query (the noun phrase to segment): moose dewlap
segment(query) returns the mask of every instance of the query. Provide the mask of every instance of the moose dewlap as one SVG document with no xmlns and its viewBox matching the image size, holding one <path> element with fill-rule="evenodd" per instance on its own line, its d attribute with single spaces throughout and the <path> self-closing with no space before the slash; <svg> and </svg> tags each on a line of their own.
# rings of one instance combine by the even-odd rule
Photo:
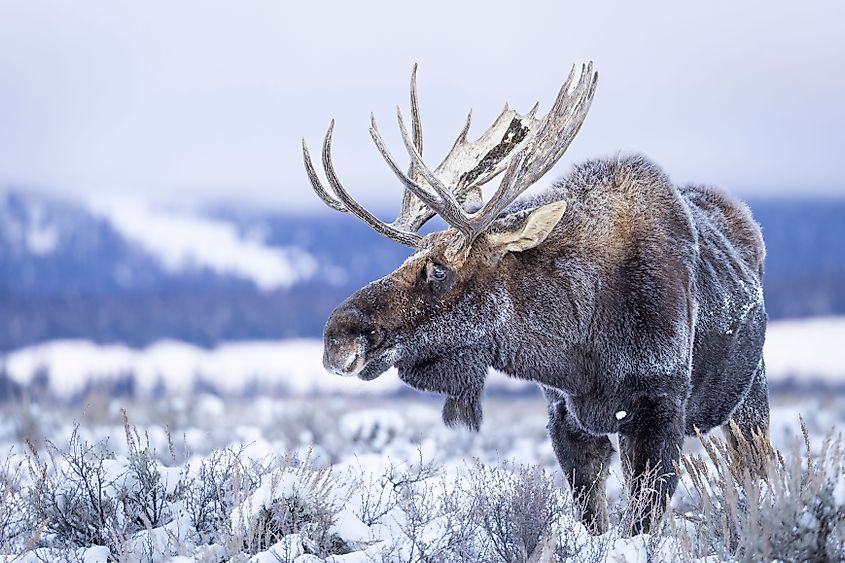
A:
<svg viewBox="0 0 845 563">
<path fill-rule="evenodd" d="M 733 424 L 747 437 L 768 431 L 768 397 L 762 352 L 766 323 L 761 281 L 765 251 L 760 230 L 743 204 L 714 188 L 674 185 L 659 167 L 640 154 L 582 162 L 543 193 L 530 197 L 518 197 L 556 164 L 579 131 L 590 106 L 598 79 L 591 63 L 573 69 L 546 116 L 537 118 L 537 106 L 524 115 L 506 107 L 490 128 L 474 141 L 468 141 L 469 118 L 443 162 L 432 170 L 424 161 L 422 131 L 416 88 L 416 66 L 411 79 L 411 132 L 398 111 L 399 128 L 411 163 L 406 173 L 390 154 L 373 119 L 369 134 L 405 191 L 399 216 L 391 224 L 381 221 L 355 201 L 341 185 L 331 161 L 332 122 L 323 144 L 322 161 L 332 193 L 322 186 L 303 140 L 304 163 L 315 192 L 332 208 L 357 216 L 381 234 L 416 250 L 396 271 L 362 288 L 337 307 L 325 325 L 323 362 L 328 372 L 370 380 L 396 365 L 401 379 L 412 387 L 445 395 L 443 421 L 478 429 L 482 419 L 480 400 L 488 367 L 540 384 L 547 398 L 553 447 L 578 501 L 583 522 L 596 534 L 608 529 L 605 484 L 613 448 L 607 434 L 617 433 L 630 496 L 639 508 L 631 526 L 634 532 L 648 530 L 661 515 L 678 481 L 674 469 L 685 434 Z M 451 228 L 422 236 L 419 229 L 437 213 Z M 501 174 L 501 182 L 485 204 L 480 187 Z"/>
</svg>

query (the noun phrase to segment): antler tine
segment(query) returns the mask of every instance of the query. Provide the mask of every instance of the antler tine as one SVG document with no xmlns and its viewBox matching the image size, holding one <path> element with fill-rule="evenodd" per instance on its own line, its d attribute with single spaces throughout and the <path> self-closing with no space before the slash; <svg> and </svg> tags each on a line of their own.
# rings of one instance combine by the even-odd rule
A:
<svg viewBox="0 0 845 563">
<path fill-rule="evenodd" d="M 413 139 L 413 143 L 420 156 L 423 152 L 423 133 L 419 110 L 417 87 L 417 71 L 418 65 L 415 63 L 412 71 L 410 89 L 410 98 L 412 122 Z"/>
<path fill-rule="evenodd" d="M 374 115 L 371 115 L 371 122 L 370 133 L 376 147 L 390 168 L 405 187 L 415 195 L 426 205 L 433 209 L 437 209 L 441 207 L 441 203 L 439 196 L 432 194 L 404 173 L 390 154 L 384 143 L 377 126 Z"/>
<path fill-rule="evenodd" d="M 397 106 L 397 117 L 401 134 L 408 153 L 412 160 L 413 166 L 421 173 L 423 177 L 435 190 L 440 199 L 439 205 L 435 207 L 430 205 L 445 221 L 462 232 L 469 233 L 469 226 L 466 220 L 467 216 L 451 191 L 422 160 L 421 156 L 416 149 L 409 136 L 402 116 L 401 109 Z"/>
<path fill-rule="evenodd" d="M 391 224 L 403 230 L 418 231 L 420 227 L 436 214 L 418 198 L 411 189 L 405 189 L 399 214 Z M 423 147 L 423 132 L 420 115 L 417 87 L 417 74 L 418 66 L 415 62 L 413 66 L 410 81 L 410 99 L 414 145 L 421 154 Z M 407 172 L 408 177 L 415 181 L 419 181 L 420 175 L 411 163 Z"/>
<path fill-rule="evenodd" d="M 303 137 L 302 142 L 303 158 L 307 174 L 313 189 L 324 203 L 333 209 L 340 212 L 347 213 L 348 209 L 339 201 L 330 195 L 327 190 L 323 187 L 315 171 L 305 139 Z"/>
<path fill-rule="evenodd" d="M 363 221 L 378 233 L 402 244 L 415 248 L 421 239 L 420 235 L 414 232 L 402 231 L 383 222 L 374 216 L 349 195 L 338 179 L 331 158 L 331 148 L 334 120 L 332 120 L 324 140 L 322 154 L 322 160 L 327 179 L 338 199 L 333 198 L 322 185 L 317 176 L 306 144 L 303 139 L 303 157 L 307 173 L 313 188 L 317 194 L 327 205 L 339 211 L 352 213 Z"/>
<path fill-rule="evenodd" d="M 531 174 L 524 180 L 530 185 L 534 183 L 548 171 L 558 161 L 578 132 L 590 107 L 597 83 L 598 74 L 593 72 L 591 62 L 583 68 L 581 77 L 567 104 L 563 105 L 550 121 L 550 124 L 555 123 L 569 114 L 561 128 L 553 126 L 539 134 L 537 141 L 540 147 L 538 159 L 531 162 L 526 172 Z M 552 142 L 550 150 L 545 150 L 542 145 Z"/>
<path fill-rule="evenodd" d="M 566 80 L 561 87 L 555 100 L 552 106 L 544 118 L 542 123 L 538 129 L 537 138 L 546 133 L 551 124 L 554 123 L 554 117 L 562 113 L 563 108 L 571 102 L 572 98 L 569 94 L 577 69 L 577 65 L 573 64 Z M 580 84 L 583 77 L 585 65 L 581 64 L 581 73 L 579 76 L 579 82 L 576 86 L 576 90 Z"/>
<path fill-rule="evenodd" d="M 457 137 L 452 146 L 452 150 L 461 143 L 466 141 L 469 130 L 471 126 L 472 116 L 472 109 L 468 113 L 465 124 L 463 128 L 459 133 Z M 419 151 L 421 156 L 423 154 Z"/>
</svg>

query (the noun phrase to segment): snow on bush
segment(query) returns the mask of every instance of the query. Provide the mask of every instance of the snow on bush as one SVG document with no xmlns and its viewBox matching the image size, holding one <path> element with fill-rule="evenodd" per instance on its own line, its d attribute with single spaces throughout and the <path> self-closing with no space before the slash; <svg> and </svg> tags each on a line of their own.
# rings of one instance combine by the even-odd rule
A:
<svg viewBox="0 0 845 563">
<path fill-rule="evenodd" d="M 243 539 L 245 552 L 256 553 L 270 549 L 278 551 L 284 547 L 291 559 L 307 552 L 322 557 L 355 551 L 361 542 L 368 539 L 369 531 L 344 505 L 346 499 L 337 491 L 329 468 L 313 469 L 308 462 L 298 462 L 294 459 L 284 459 L 281 466 L 262 476 L 259 484 L 255 491 L 234 508 L 231 514 L 231 529 Z"/>
<path fill-rule="evenodd" d="M 69 417 L 59 409 L 24 409 L 40 423 L 39 432 L 48 437 L 67 436 L 41 446 L 31 441 L 27 454 L 11 444 L 0 464 L 0 560 L 35 561 L 218 561 L 365 563 L 598 561 L 842 560 L 845 555 L 845 451 L 838 436 L 806 435 L 800 449 L 782 448 L 783 454 L 754 442 L 741 444 L 739 455 L 730 452 L 722 439 L 703 437 L 698 447 L 689 443 L 679 469 L 683 477 L 671 511 L 652 535 L 628 537 L 626 524 L 637 509 L 611 494 L 609 533 L 591 537 L 577 519 L 569 492 L 557 467 L 531 465 L 537 449 L 517 443 L 527 435 L 542 441 L 542 402 L 497 402 L 480 434 L 457 434 L 439 427 L 439 403 L 387 410 L 362 408 L 346 402 L 295 401 L 238 405 L 199 400 L 187 403 L 172 402 L 175 411 L 157 410 L 162 405 L 148 405 L 133 418 L 155 422 L 155 432 L 133 427 L 118 408 L 101 408 L 86 422 L 67 429 L 50 421 Z M 196 433 L 222 432 L 218 443 L 198 452 L 189 450 L 184 435 L 166 430 L 177 420 Z M 841 403 L 813 403 L 819 425 L 842 420 Z M 371 428 L 394 428 L 391 440 L 379 451 L 372 440 L 350 440 L 349 436 L 382 436 Z M 306 425 L 314 443 L 325 450 L 323 458 L 299 454 Z M 302 423 L 299 414 L 317 411 L 321 420 Z M 520 427 L 501 423 L 516 414 L 524 421 Z M 261 444 L 242 444 L 240 436 L 261 437 Z M 215 412 L 219 419 L 207 420 L 206 413 Z"/>
</svg>

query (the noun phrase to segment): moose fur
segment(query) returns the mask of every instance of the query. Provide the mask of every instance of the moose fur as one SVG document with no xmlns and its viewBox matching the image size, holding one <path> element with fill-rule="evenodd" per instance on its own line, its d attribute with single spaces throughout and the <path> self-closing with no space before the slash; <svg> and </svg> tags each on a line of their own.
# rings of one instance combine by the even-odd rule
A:
<svg viewBox="0 0 845 563">
<path fill-rule="evenodd" d="M 424 236 L 416 253 L 394 272 L 356 292 L 335 310 L 325 328 L 325 365 L 330 371 L 372 380 L 394 364 L 402 381 L 415 388 L 445 395 L 444 422 L 477 429 L 482 422 L 481 397 L 489 366 L 515 377 L 539 383 L 548 399 L 550 439 L 590 530 L 599 533 L 607 529 L 605 482 L 613 450 L 608 434 L 618 433 L 620 452 L 632 498 L 644 497 L 644 516 L 633 524 L 635 532 L 648 530 L 652 514 L 662 512 L 678 481 L 674 470 L 685 435 L 734 422 L 747 434 L 768 429 L 767 387 L 762 352 L 766 326 L 762 279 L 765 250 L 760 230 L 746 206 L 716 189 L 699 186 L 675 187 L 659 167 L 641 155 L 586 161 L 542 194 L 515 201 L 471 247 L 463 247 L 454 228 Z"/>
</svg>

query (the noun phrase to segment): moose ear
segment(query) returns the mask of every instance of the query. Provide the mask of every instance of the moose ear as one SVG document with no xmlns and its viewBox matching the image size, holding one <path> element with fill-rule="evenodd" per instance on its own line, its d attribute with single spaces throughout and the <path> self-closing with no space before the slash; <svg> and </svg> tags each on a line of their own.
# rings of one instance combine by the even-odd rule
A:
<svg viewBox="0 0 845 563">
<path fill-rule="evenodd" d="M 503 252 L 520 252 L 536 247 L 545 240 L 559 221 L 565 211 L 567 206 L 565 201 L 557 201 L 536 208 L 516 212 L 495 221 L 486 235 L 487 240 L 494 248 L 498 248 Z"/>
</svg>

